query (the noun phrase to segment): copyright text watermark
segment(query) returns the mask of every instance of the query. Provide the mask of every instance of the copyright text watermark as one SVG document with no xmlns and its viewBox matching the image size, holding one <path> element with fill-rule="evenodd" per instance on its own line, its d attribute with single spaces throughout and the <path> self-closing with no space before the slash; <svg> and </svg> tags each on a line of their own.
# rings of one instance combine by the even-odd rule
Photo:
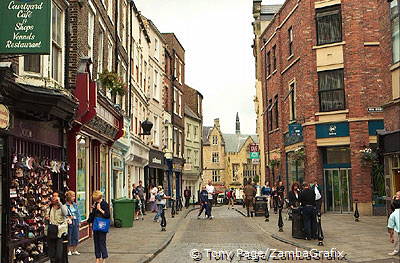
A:
<svg viewBox="0 0 400 263">
<path fill-rule="evenodd" d="M 339 251 L 335 248 L 324 251 L 320 251 L 316 249 L 309 250 L 300 250 L 296 248 L 295 250 L 286 251 L 270 248 L 263 250 L 245 250 L 241 249 L 233 250 L 221 250 L 209 249 L 192 249 L 190 252 L 190 257 L 195 261 L 223 261 L 232 262 L 233 260 L 259 262 L 274 260 L 291 260 L 295 261 L 318 260 L 346 260 L 346 255 L 343 251 Z"/>
</svg>

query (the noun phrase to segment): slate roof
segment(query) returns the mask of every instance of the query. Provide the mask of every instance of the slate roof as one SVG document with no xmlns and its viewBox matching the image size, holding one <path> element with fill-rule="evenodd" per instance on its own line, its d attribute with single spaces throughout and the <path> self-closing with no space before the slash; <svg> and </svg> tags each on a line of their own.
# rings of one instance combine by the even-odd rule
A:
<svg viewBox="0 0 400 263">
<path fill-rule="evenodd" d="M 251 137 L 255 143 L 258 143 L 258 136 L 256 135 L 235 134 L 223 134 L 223 136 L 225 143 L 225 152 L 239 152 L 239 151 L 248 138 L 249 137 Z"/>
<path fill-rule="evenodd" d="M 197 117 L 197 114 L 192 111 L 189 106 L 185 105 L 184 111 L 185 110 L 184 114 L 188 116 L 197 120 L 201 121 L 201 119 L 198 115 Z"/>
<path fill-rule="evenodd" d="M 203 126 L 202 135 L 202 140 L 204 145 L 208 145 L 209 143 L 208 137 L 210 132 L 211 131 L 213 127 L 211 126 Z"/>
</svg>

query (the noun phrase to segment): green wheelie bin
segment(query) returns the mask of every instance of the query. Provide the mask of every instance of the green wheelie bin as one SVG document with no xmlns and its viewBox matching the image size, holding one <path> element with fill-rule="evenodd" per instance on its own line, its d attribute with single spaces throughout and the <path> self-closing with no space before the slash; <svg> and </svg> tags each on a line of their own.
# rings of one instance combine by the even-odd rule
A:
<svg viewBox="0 0 400 263">
<path fill-rule="evenodd" d="M 123 199 L 112 200 L 113 206 L 113 210 L 114 226 L 118 228 L 121 227 L 132 227 L 133 225 L 134 215 L 135 211 L 135 207 L 137 200 L 122 198 Z"/>
</svg>

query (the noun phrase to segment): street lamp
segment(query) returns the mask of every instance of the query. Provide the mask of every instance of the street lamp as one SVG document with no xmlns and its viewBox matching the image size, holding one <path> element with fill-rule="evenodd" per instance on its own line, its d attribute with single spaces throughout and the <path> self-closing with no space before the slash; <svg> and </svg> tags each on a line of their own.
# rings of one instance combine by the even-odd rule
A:
<svg viewBox="0 0 400 263">
<path fill-rule="evenodd" d="M 140 135 L 151 135 L 151 130 L 153 126 L 153 123 L 148 120 L 149 119 L 147 119 L 142 122 L 141 123 L 142 131 L 144 132 L 140 133 L 138 134 Z"/>
<path fill-rule="evenodd" d="M 280 200 L 278 203 L 279 212 L 279 216 L 278 221 L 279 232 L 283 232 L 283 227 L 284 225 L 282 215 L 283 204 L 283 200 Z"/>
</svg>

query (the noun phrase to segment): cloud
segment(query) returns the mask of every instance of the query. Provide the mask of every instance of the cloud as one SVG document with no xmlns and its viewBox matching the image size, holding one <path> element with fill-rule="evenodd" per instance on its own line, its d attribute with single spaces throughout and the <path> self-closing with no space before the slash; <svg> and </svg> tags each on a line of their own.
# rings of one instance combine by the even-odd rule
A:
<svg viewBox="0 0 400 263">
<path fill-rule="evenodd" d="M 235 130 L 235 120 L 236 112 L 239 112 L 241 123 L 241 129 L 243 133 L 255 134 L 255 118 L 253 99 L 255 95 L 255 73 L 254 59 L 251 47 L 253 39 L 252 24 L 252 1 L 244 0 L 136 0 L 135 4 L 142 14 L 152 20 L 161 32 L 174 32 L 185 49 L 186 78 L 185 82 L 202 93 L 204 97 L 203 105 L 204 125 L 213 125 L 213 118 L 219 118 L 223 132 L 232 134 Z"/>
</svg>

